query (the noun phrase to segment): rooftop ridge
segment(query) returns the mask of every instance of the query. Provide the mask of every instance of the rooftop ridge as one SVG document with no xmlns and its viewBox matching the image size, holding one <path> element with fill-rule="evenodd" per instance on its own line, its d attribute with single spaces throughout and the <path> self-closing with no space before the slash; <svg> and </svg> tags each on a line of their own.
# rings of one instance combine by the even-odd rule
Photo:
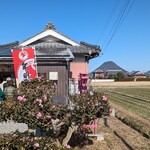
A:
<svg viewBox="0 0 150 150">
<path fill-rule="evenodd" d="M 54 23 L 53 25 L 50 21 L 48 24 L 47 23 L 44 29 L 44 30 L 51 29 L 56 30 L 55 25 L 54 27 Z"/>
<path fill-rule="evenodd" d="M 6 47 L 10 47 L 17 46 L 19 43 L 19 41 L 15 41 L 15 42 L 8 43 L 6 44 L 0 45 L 0 48 Z"/>
<path fill-rule="evenodd" d="M 54 31 L 59 34 L 63 36 L 76 43 L 79 45 L 80 45 L 79 42 L 76 41 L 67 36 L 60 32 L 56 29 L 54 24 L 50 22 L 48 23 L 47 23 L 43 31 L 40 32 L 30 37 L 25 40 L 23 40 L 20 44 L 38 35 L 39 35 L 44 32 L 48 30 L 50 30 Z"/>
</svg>

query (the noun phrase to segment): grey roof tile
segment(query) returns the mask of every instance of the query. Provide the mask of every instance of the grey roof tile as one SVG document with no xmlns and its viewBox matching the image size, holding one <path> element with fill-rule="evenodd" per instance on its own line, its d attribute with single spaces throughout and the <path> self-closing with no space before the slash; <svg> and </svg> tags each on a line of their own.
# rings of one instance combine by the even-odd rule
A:
<svg viewBox="0 0 150 150">
<path fill-rule="evenodd" d="M 50 49 L 48 50 L 56 49 L 69 48 L 70 49 L 72 53 L 80 53 L 89 54 L 89 52 L 94 53 L 99 53 L 100 51 L 100 50 L 89 47 L 81 46 L 74 46 L 68 45 L 57 43 L 50 43 L 42 42 L 44 43 L 39 43 L 35 45 L 35 48 L 41 49 L 45 50 L 43 49 Z"/>
<path fill-rule="evenodd" d="M 48 57 L 60 56 L 58 57 L 65 56 L 70 56 L 70 52 L 68 55 L 68 49 L 74 54 L 87 54 L 87 55 L 91 54 L 93 58 L 99 55 L 100 49 L 89 45 L 74 46 L 58 43 L 42 42 L 44 43 L 40 43 L 33 45 L 29 45 L 28 47 L 34 46 L 35 47 L 36 55 L 39 57 Z M 12 44 L 8 44 L 1 46 L 0 47 L 0 57 L 12 57 L 11 50 L 12 49 L 19 49 L 18 44 L 19 43 L 10 43 Z"/>
</svg>

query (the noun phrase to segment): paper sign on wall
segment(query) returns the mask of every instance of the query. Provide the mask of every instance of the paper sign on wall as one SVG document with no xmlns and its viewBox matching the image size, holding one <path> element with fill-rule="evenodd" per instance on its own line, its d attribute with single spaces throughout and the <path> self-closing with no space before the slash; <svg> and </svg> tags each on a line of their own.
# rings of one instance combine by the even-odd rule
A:
<svg viewBox="0 0 150 150">
<path fill-rule="evenodd" d="M 58 80 L 58 72 L 49 72 L 49 80 Z"/>
</svg>

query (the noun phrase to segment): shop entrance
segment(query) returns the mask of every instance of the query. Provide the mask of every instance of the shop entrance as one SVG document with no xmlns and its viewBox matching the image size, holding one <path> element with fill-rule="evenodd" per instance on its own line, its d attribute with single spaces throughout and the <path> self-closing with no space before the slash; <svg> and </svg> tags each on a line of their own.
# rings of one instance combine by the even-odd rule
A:
<svg viewBox="0 0 150 150">
<path fill-rule="evenodd" d="M 14 72 L 1 72 L 0 70 L 0 83 L 3 83 L 1 82 L 6 81 L 6 78 L 9 77 L 11 77 L 14 81 L 15 79 Z"/>
</svg>

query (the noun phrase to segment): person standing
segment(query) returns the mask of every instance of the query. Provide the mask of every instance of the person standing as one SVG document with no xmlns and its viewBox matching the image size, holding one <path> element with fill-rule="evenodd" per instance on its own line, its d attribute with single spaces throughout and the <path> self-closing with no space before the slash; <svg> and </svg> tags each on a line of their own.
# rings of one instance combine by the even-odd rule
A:
<svg viewBox="0 0 150 150">
<path fill-rule="evenodd" d="M 87 85 L 88 83 L 87 87 L 88 85 L 87 90 L 89 91 L 93 91 L 92 81 L 92 77 L 89 77 L 88 80 Z"/>
<path fill-rule="evenodd" d="M 0 89 L 0 102 L 3 101 L 3 92 L 1 88 Z"/>
<path fill-rule="evenodd" d="M 7 85 L 8 86 L 4 87 L 4 98 L 7 100 L 11 99 L 16 97 L 16 89 L 13 85 L 13 82 L 11 78 L 9 76 L 7 79 Z"/>
</svg>

